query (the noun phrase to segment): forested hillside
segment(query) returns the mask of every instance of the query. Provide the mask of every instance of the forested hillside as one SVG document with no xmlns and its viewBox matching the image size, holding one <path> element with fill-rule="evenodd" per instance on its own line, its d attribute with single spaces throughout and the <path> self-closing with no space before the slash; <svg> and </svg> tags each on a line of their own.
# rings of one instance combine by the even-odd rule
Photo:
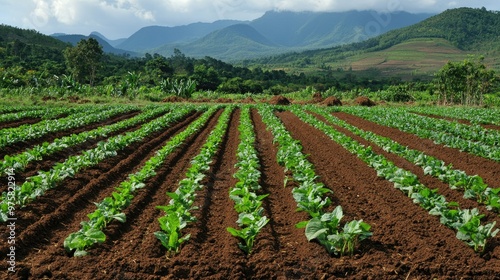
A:
<svg viewBox="0 0 500 280">
<path fill-rule="evenodd" d="M 27 30 L 4 25 L 0 25 L 0 68 L 21 67 L 28 69 L 47 69 L 56 73 L 62 73 L 64 60 L 62 56 L 62 50 L 70 45 L 54 38 L 42 34 L 34 30 Z"/>
<path fill-rule="evenodd" d="M 88 85 L 105 87 L 108 95 L 124 95 L 149 89 L 172 92 L 180 85 L 195 85 L 196 90 L 205 90 L 232 93 L 262 93 L 277 94 L 299 90 L 309 86 L 319 90 L 334 88 L 338 90 L 355 90 L 356 93 L 363 89 L 378 90 L 406 82 L 431 81 L 434 73 L 446 64 L 448 60 L 460 61 L 467 57 L 467 53 L 485 55 L 484 63 L 499 69 L 500 13 L 479 9 L 462 8 L 446 11 L 415 25 L 393 31 L 365 41 L 331 48 L 277 55 L 265 58 L 228 63 L 213 57 L 209 51 L 204 57 L 194 58 L 175 48 L 173 54 L 164 56 L 157 53 L 146 53 L 142 58 L 106 53 L 94 37 L 81 41 L 75 46 L 37 32 L 3 25 L 0 26 L 0 88 L 18 88 L 26 86 L 45 87 L 59 87 L 58 91 L 81 89 Z M 276 41 L 270 40 L 249 24 L 237 24 L 220 30 L 205 38 L 206 45 L 210 46 L 219 39 L 220 44 L 214 52 L 233 52 L 238 49 L 242 54 L 260 46 L 266 46 L 271 49 L 277 45 Z M 87 61 L 90 54 L 95 61 Z M 419 89 L 426 89 L 420 83 Z M 93 46 L 87 49 L 84 45 Z"/>
<path fill-rule="evenodd" d="M 500 12 L 496 11 L 488 11 L 485 9 L 459 8 L 448 10 L 440 14 L 431 17 L 419 23 L 406 27 L 390 31 L 379 36 L 358 43 L 348 44 L 331 48 L 317 50 L 313 50 L 297 53 L 278 55 L 268 58 L 258 59 L 253 62 L 256 64 L 281 65 L 298 65 L 305 59 L 316 62 L 323 61 L 333 61 L 346 58 L 361 53 L 366 53 L 383 50 L 404 42 L 411 39 L 424 38 L 438 38 L 445 39 L 460 50 L 481 53 L 498 51 L 500 46 Z"/>
</svg>

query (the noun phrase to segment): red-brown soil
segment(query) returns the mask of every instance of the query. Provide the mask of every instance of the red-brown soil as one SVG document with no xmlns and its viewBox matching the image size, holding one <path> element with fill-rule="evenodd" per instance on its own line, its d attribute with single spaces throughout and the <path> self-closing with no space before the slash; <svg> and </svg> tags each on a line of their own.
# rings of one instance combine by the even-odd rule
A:
<svg viewBox="0 0 500 280">
<path fill-rule="evenodd" d="M 34 139 L 16 143 L 12 145 L 8 146 L 4 148 L 0 151 L 0 158 L 3 159 L 7 155 L 13 155 L 21 152 L 36 145 L 42 144 L 44 142 L 51 142 L 55 139 L 59 138 L 73 134 L 76 134 L 103 126 L 115 123 L 135 116 L 141 112 L 137 111 L 133 111 L 131 112 L 125 113 L 117 115 L 103 121 L 90 124 L 70 130 L 61 131 L 47 134 L 42 138 Z"/>
<path fill-rule="evenodd" d="M 276 105 L 287 105 L 291 104 L 291 101 L 285 97 L 280 95 L 276 95 L 278 96 L 274 96 L 269 100 L 269 104 Z"/>
<path fill-rule="evenodd" d="M 323 101 L 323 98 L 320 92 L 315 92 L 312 96 L 312 101 L 315 103 L 319 103 Z"/>
<path fill-rule="evenodd" d="M 18 220 L 16 224 L 16 274 L 7 272 L 7 262 L 0 263 L 0 278 L 9 279 L 338 279 L 497 279 L 500 272 L 500 243 L 498 237 L 492 239 L 484 255 L 480 256 L 464 243 L 456 238 L 454 231 L 441 225 L 438 218 L 430 215 L 387 181 L 377 177 L 376 172 L 359 159 L 334 142 L 320 131 L 302 122 L 290 112 L 276 113 L 295 139 L 300 140 L 321 181 L 332 190 L 332 206 L 340 205 L 344 208 L 345 220 L 362 219 L 372 226 L 373 236 L 363 242 L 352 257 L 330 256 L 317 242 L 308 242 L 302 229 L 295 228 L 296 223 L 308 219 L 307 214 L 295 211 L 296 205 L 291 192 L 293 184 L 283 185 L 284 171 L 276 162 L 276 147 L 259 114 L 253 109 L 252 114 L 257 140 L 256 144 L 261 166 L 261 192 L 270 194 L 264 201 L 264 213 L 270 220 L 256 239 L 252 254 L 246 256 L 237 246 L 238 240 L 227 232 L 226 227 L 236 227 L 237 215 L 227 193 L 236 182 L 234 177 L 238 136 L 239 110 L 234 110 L 225 138 L 204 182 L 205 188 L 198 193 L 196 204 L 199 208 L 194 214 L 199 219 L 183 231 L 192 235 L 178 254 L 167 258 L 164 249 L 153 233 L 159 230 L 157 219 L 164 214 L 154 206 L 167 204 L 169 199 L 164 193 L 174 191 L 214 126 L 221 112 L 214 115 L 203 129 L 186 141 L 182 148 L 170 155 L 155 176 L 147 181 L 145 188 L 138 191 L 130 207 L 125 210 L 128 219 L 124 224 L 114 221 L 105 230 L 107 242 L 92 247 L 87 257 L 73 258 L 66 253 L 62 244 L 68 234 L 80 228 L 80 221 L 87 220 L 86 215 L 95 209 L 93 202 L 102 200 L 130 173 L 135 171 L 171 137 L 192 122 L 197 115 L 188 118 L 122 152 L 117 156 L 66 181 L 25 208 L 18 210 Z M 401 132 L 394 131 L 346 114 L 335 114 L 360 127 L 387 134 L 394 139 L 443 157 L 449 156 L 449 162 L 457 164 L 466 159 L 472 162 L 464 163 L 465 171 L 480 173 L 489 182 L 499 177 L 499 164 L 481 166 L 472 164 L 477 157 L 453 158 L 460 153 L 426 141 Z M 419 168 L 374 146 L 374 151 L 382 153 L 399 166 L 415 172 L 423 183 L 439 189 L 442 194 L 468 207 L 484 208 L 471 201 L 463 199 L 458 191 L 452 191 L 439 181 L 423 175 Z M 0 246 L 2 255 L 7 255 L 7 245 L 4 241 Z M 487 215 L 487 221 L 499 220 L 495 215 Z M 8 232 L 4 231 L 1 240 L 6 240 Z"/>
<path fill-rule="evenodd" d="M 456 121 L 462 124 L 471 125 L 471 122 L 467 120 L 463 119 L 458 119 L 447 117 L 430 114 L 424 114 L 414 113 L 424 116 L 438 119 L 442 119 L 450 121 Z M 499 125 L 489 124 L 479 124 L 484 128 L 489 129 L 500 130 L 500 126 Z"/>
<path fill-rule="evenodd" d="M 321 102 L 321 105 L 330 106 L 342 106 L 342 104 L 341 100 L 336 97 L 331 96 L 329 97 L 328 97 Z"/>
<path fill-rule="evenodd" d="M 11 128 L 16 127 L 27 124 L 33 124 L 38 122 L 42 119 L 38 118 L 24 118 L 24 119 L 0 123 L 0 129 Z"/>
<path fill-rule="evenodd" d="M 171 103 L 179 102 L 183 102 L 187 101 L 183 98 L 178 96 L 170 96 L 166 98 L 161 102 L 170 102 L 168 103 L 173 102 Z"/>
<path fill-rule="evenodd" d="M 419 138 L 418 136 L 403 132 L 397 129 L 383 126 L 377 124 L 349 114 L 339 112 L 333 114 L 337 117 L 346 121 L 351 124 L 368 131 L 372 131 L 382 136 L 390 138 L 399 143 L 410 148 L 418 150 L 442 160 L 447 164 L 452 164 L 454 168 L 462 170 L 471 175 L 477 174 L 483 178 L 487 184 L 493 187 L 500 187 L 498 179 L 500 176 L 500 163 L 496 162 L 451 148 L 445 146 L 440 144 L 435 144 L 432 140 Z"/>
<path fill-rule="evenodd" d="M 363 106 L 367 106 L 369 107 L 374 106 L 377 104 L 368 98 L 363 96 L 362 96 L 355 98 L 355 103 L 358 105 Z"/>
</svg>

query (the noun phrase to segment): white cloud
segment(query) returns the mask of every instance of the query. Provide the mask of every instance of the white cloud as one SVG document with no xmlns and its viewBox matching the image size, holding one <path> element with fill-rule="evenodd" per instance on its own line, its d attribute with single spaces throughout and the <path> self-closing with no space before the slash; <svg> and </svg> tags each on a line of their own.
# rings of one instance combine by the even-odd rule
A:
<svg viewBox="0 0 500 280">
<path fill-rule="evenodd" d="M 496 0 L 473 1 L 467 0 L 425 0 L 415 1 L 393 0 L 353 0 L 349 1 L 341 0 L 34 0 L 30 1 L 10 0 L 2 0 L 2 7 L 0 11 L 0 19 L 6 24 L 27 28 L 33 28 L 47 34 L 58 32 L 88 34 L 93 31 L 98 31 L 111 38 L 125 37 L 130 35 L 142 27 L 152 25 L 174 26 L 196 22 L 211 22 L 222 19 L 232 19 L 249 20 L 257 18 L 267 11 L 272 10 L 315 11 L 331 11 L 366 10 L 371 9 L 384 12 L 390 12 L 401 10 L 412 12 L 440 12 L 446 9 L 464 6 L 475 7 L 485 7 L 490 10 L 500 10 L 500 1 Z"/>
<path fill-rule="evenodd" d="M 80 14 L 82 10 L 78 8 L 79 4 L 78 2 L 74 2 L 70 0 L 53 0 L 51 6 L 51 11 L 56 20 L 61 23 L 70 25 L 74 24 L 80 20 Z"/>
</svg>

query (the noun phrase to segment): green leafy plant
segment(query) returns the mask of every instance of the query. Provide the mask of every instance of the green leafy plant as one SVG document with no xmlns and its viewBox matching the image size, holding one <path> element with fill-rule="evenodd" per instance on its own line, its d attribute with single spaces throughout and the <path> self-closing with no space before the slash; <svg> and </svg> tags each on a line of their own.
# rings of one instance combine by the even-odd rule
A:
<svg viewBox="0 0 500 280">
<path fill-rule="evenodd" d="M 325 213 L 319 217 L 314 217 L 307 223 L 305 231 L 306 236 L 309 241 L 315 239 L 326 248 L 329 253 L 342 256 L 347 255 L 352 255 L 359 242 L 373 235 L 370 231 L 371 226 L 361 220 L 354 220 L 349 222 L 344 225 L 343 230 L 341 230 L 340 222 L 343 217 L 343 212 L 341 206 L 337 206 L 331 213 Z M 299 224 L 300 228 L 304 224 Z"/>
<path fill-rule="evenodd" d="M 73 252 L 73 256 L 84 256 L 88 253 L 84 250 L 96 243 L 103 243 L 106 238 L 105 234 L 101 231 L 97 229 L 92 228 L 87 222 L 82 222 L 82 230 L 71 234 L 64 240 L 64 246 L 68 252 Z"/>
<path fill-rule="evenodd" d="M 226 230 L 235 237 L 239 238 L 243 241 L 239 243 L 239 247 L 247 254 L 251 253 L 254 243 L 255 238 L 262 228 L 267 224 L 268 220 L 263 214 L 262 201 L 269 195 L 265 194 L 259 195 L 256 192 L 262 188 L 259 184 L 260 175 L 258 157 L 254 145 L 256 140 L 255 139 L 254 127 L 250 117 L 250 107 L 244 106 L 241 111 L 240 116 L 240 123 L 238 127 L 240 134 L 240 142 L 237 149 L 237 157 L 238 161 L 234 166 L 239 168 L 233 176 L 239 180 L 229 192 L 229 196 L 235 203 L 234 208 L 239 214 L 238 224 L 240 229 L 229 227 Z"/>
<path fill-rule="evenodd" d="M 164 216 L 160 217 L 158 220 L 162 231 L 158 231 L 153 234 L 160 240 L 162 245 L 166 248 L 168 252 L 173 252 L 177 253 L 179 249 L 181 244 L 190 239 L 190 234 L 181 237 L 181 230 L 186 227 L 187 224 L 185 220 L 182 219 L 178 212 L 171 212 Z"/>
<path fill-rule="evenodd" d="M 160 226 L 163 232 L 155 232 L 155 236 L 159 239 L 161 243 L 167 250 L 167 254 L 178 253 L 181 244 L 189 239 L 189 235 L 182 236 L 181 230 L 185 227 L 187 223 L 197 220 L 191 215 L 190 211 L 197 208 L 193 206 L 196 196 L 196 192 L 203 188 L 201 182 L 205 175 L 204 173 L 210 169 L 210 165 L 222 141 L 227 129 L 231 114 L 234 108 L 233 106 L 228 106 L 221 115 L 214 129 L 209 135 L 199 154 L 192 159 L 191 165 L 186 173 L 186 177 L 180 181 L 178 189 L 174 192 L 168 192 L 167 195 L 171 198 L 169 205 L 156 207 L 166 212 L 165 217 L 159 218 Z M 217 110 L 221 107 L 215 106 L 211 110 Z"/>
<path fill-rule="evenodd" d="M 300 109 L 294 107 L 292 110 L 299 118 L 321 130 L 332 139 L 357 156 L 377 170 L 378 175 L 394 183 L 394 187 L 400 189 L 431 214 L 439 216 L 442 223 L 460 233 L 457 237 L 465 241 L 477 251 L 482 251 L 481 244 L 486 244 L 486 239 L 480 239 L 487 236 L 489 231 L 492 235 L 497 233 L 491 230 L 495 225 L 491 223 L 481 226 L 479 221 L 482 217 L 476 209 L 468 210 L 463 210 L 458 208 L 458 203 L 454 202 L 447 202 L 445 197 L 441 195 L 435 190 L 431 190 L 420 183 L 416 175 L 406 170 L 399 168 L 379 154 L 375 154 L 370 147 L 366 148 L 358 142 L 349 137 Z M 405 149 L 393 143 L 385 148 L 391 150 L 394 146 L 400 152 Z M 439 168 L 443 168 L 444 164 L 434 164 Z M 426 157 L 420 157 L 421 161 L 426 162 Z M 416 157 L 418 153 L 411 152 Z M 322 113 L 328 120 L 330 118 Z"/>
<path fill-rule="evenodd" d="M 247 214 L 243 214 L 244 217 L 239 219 L 240 220 L 240 225 L 243 226 L 241 229 L 236 229 L 228 226 L 227 231 L 234 236 L 242 239 L 244 243 L 239 243 L 240 249 L 244 251 L 246 254 L 250 254 L 254 244 L 255 238 L 263 227 L 267 224 L 269 220 L 268 220 L 266 216 L 261 216 L 257 217 Z"/>
</svg>

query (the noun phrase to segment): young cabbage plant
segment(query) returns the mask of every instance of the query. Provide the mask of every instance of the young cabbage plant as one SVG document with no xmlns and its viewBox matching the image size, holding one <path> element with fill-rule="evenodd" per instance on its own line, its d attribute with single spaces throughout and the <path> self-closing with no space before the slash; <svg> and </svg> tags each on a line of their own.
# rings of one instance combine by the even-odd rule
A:
<svg viewBox="0 0 500 280">
<path fill-rule="evenodd" d="M 373 235 L 370 231 L 371 226 L 361 220 L 354 220 L 345 224 L 342 232 L 340 229 L 340 222 L 343 216 L 343 212 L 341 206 L 337 206 L 331 213 L 326 213 L 319 217 L 314 217 L 307 223 L 305 231 L 306 236 L 309 241 L 317 239 L 320 244 L 323 245 L 330 254 L 334 254 L 342 256 L 347 255 L 352 255 L 357 245 L 363 240 Z M 300 227 L 305 224 L 301 222 L 298 226 Z"/>
<path fill-rule="evenodd" d="M 164 216 L 163 216 L 158 219 L 162 231 L 158 231 L 153 234 L 160 240 L 162 245 L 166 248 L 169 253 L 176 253 L 179 251 L 181 244 L 188 240 L 190 238 L 190 234 L 181 237 L 181 230 L 186 227 L 187 224 L 177 212 L 173 212 Z"/>
<path fill-rule="evenodd" d="M 243 243 L 238 244 L 241 250 L 243 250 L 246 254 L 250 254 L 252 250 L 254 244 L 255 238 L 263 227 L 267 224 L 269 220 L 268 220 L 266 216 L 263 216 L 257 219 L 255 219 L 256 216 L 250 216 L 254 218 L 253 220 L 249 215 L 243 219 L 246 226 L 241 229 L 236 229 L 228 226 L 227 231 L 234 236 L 242 239 Z M 251 218 L 251 221 L 246 220 Z"/>
<path fill-rule="evenodd" d="M 84 249 L 91 246 L 96 243 L 103 243 L 106 238 L 105 234 L 100 230 L 93 228 L 86 222 L 82 222 L 82 229 L 77 232 L 71 233 L 64 241 L 64 246 L 67 252 L 73 252 L 74 257 L 84 256 L 88 254 Z"/>
</svg>

